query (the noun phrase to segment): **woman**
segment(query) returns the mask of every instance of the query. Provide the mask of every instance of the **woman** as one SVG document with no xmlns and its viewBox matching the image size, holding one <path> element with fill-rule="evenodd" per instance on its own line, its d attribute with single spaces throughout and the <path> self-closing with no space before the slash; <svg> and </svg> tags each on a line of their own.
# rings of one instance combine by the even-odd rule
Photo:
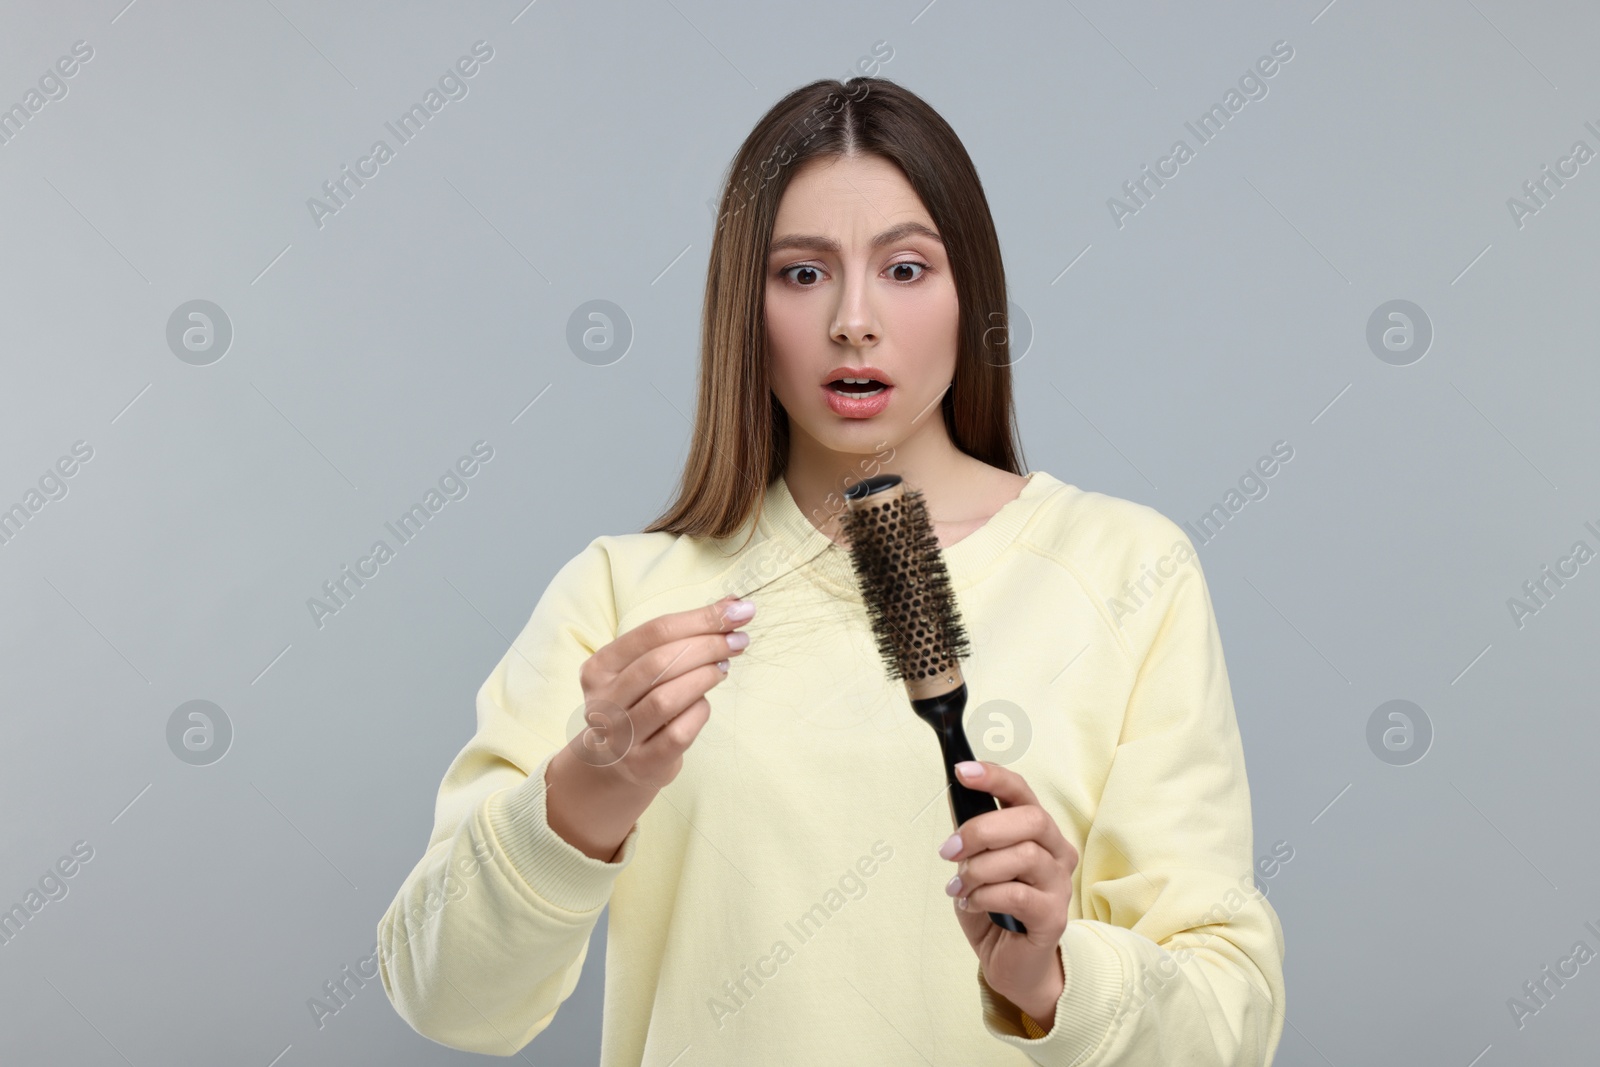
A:
<svg viewBox="0 0 1600 1067">
<path fill-rule="evenodd" d="M 453 1047 L 509 1056 L 543 1030 L 576 985 L 599 912 L 610 903 L 602 1064 L 892 1063 L 1261 1065 L 1271 1062 L 1283 1025 L 1282 928 L 1252 879 L 1251 811 L 1242 751 L 1212 603 L 1192 546 L 1178 526 L 1147 506 L 1076 488 L 1039 470 L 1022 477 L 1014 444 L 1004 276 L 995 231 L 975 168 L 951 128 L 921 99 L 887 80 L 818 81 L 786 96 L 758 124 L 735 157 L 709 261 L 696 426 L 678 501 L 644 533 L 599 537 L 555 575 L 524 630 L 478 692 L 478 730 L 443 778 L 430 845 L 379 924 L 383 984 L 399 1013 L 420 1033 Z M 923 491 L 974 651 L 962 666 L 972 698 L 966 730 L 982 760 L 961 768 L 1003 805 L 952 830 L 938 746 L 878 657 L 837 519 L 850 484 L 884 471 Z M 1012 913 L 1028 932 L 1002 931 L 987 912 Z"/>
</svg>

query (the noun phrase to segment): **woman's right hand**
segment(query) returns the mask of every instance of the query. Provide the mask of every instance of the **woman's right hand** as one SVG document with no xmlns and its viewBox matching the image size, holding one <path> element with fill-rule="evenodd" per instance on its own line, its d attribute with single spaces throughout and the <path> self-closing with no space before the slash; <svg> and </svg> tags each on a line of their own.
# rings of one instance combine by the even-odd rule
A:
<svg viewBox="0 0 1600 1067">
<path fill-rule="evenodd" d="M 658 616 L 635 627 L 596 651 L 580 668 L 579 677 L 585 701 L 587 727 L 549 762 L 546 773 L 546 821 L 560 836 L 593 858 L 610 860 L 655 795 L 681 772 L 683 755 L 710 717 L 706 694 L 728 674 L 719 664 L 741 653 L 749 637 L 737 631 L 753 617 L 754 605 L 727 597 L 704 607 Z M 727 614 L 742 602 L 747 614 Z"/>
</svg>

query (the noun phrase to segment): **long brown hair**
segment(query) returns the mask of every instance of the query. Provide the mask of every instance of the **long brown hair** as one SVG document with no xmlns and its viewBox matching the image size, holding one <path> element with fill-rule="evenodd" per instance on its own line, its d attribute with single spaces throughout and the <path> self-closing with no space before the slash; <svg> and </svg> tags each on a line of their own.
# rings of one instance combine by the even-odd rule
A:
<svg viewBox="0 0 1600 1067">
<path fill-rule="evenodd" d="M 789 419 L 771 389 L 763 312 L 768 251 L 778 207 L 788 183 L 801 165 L 820 156 L 876 155 L 898 166 L 919 196 L 941 236 L 952 267 L 959 308 L 958 349 L 954 382 L 940 402 L 946 429 L 957 449 L 1000 469 L 1021 475 L 1011 387 L 1006 286 L 998 239 L 978 174 L 962 143 L 945 120 L 919 96 L 887 79 L 857 76 L 846 81 L 821 79 L 788 93 L 761 118 L 735 155 L 724 184 L 709 260 L 702 316 L 697 411 L 691 444 L 675 502 L 645 530 L 718 538 L 730 536 L 758 509 L 768 486 L 785 469 L 789 440 Z"/>
</svg>

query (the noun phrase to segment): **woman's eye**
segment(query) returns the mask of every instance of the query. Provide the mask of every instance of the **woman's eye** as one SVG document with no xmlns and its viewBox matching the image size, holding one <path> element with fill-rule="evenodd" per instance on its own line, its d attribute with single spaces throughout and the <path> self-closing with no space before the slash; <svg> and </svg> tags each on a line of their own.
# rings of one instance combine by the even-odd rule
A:
<svg viewBox="0 0 1600 1067">
<path fill-rule="evenodd" d="M 803 287 L 812 287 L 814 281 L 809 279 L 803 280 L 797 276 L 801 272 L 806 272 L 810 275 L 815 276 L 820 274 L 817 268 L 806 265 L 793 266 L 785 269 L 781 272 Z"/>
<path fill-rule="evenodd" d="M 821 269 L 810 265 L 797 265 L 781 269 L 781 274 L 800 287 L 815 287 L 822 275 Z M 927 264 L 911 261 L 905 261 L 889 265 L 888 271 L 893 280 L 908 284 L 918 281 L 927 268 Z"/>
</svg>

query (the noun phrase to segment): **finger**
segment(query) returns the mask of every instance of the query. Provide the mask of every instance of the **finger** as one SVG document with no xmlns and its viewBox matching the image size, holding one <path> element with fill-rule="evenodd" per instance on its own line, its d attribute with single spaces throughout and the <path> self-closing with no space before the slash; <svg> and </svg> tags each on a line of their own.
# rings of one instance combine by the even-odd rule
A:
<svg viewBox="0 0 1600 1067">
<path fill-rule="evenodd" d="M 1056 857 L 1036 841 L 1029 840 L 998 850 L 985 851 L 959 863 L 947 891 L 953 896 L 964 895 L 983 885 L 998 884 L 1010 881 L 1019 881 L 1041 889 L 1058 889 L 1064 874 L 1064 868 Z"/>
<path fill-rule="evenodd" d="M 1009 914 L 1020 921 L 1026 929 L 1029 940 L 1056 941 L 1065 927 L 1057 899 L 1048 893 L 1023 883 L 1013 881 L 994 885 L 985 886 L 955 901 L 958 914 L 962 914 L 964 925 L 970 915 L 988 921 L 987 912 Z"/>
<path fill-rule="evenodd" d="M 640 751 L 647 760 L 661 756 L 667 758 L 679 755 L 690 746 L 710 717 L 711 711 L 709 702 L 702 697 L 662 727 Z"/>
<path fill-rule="evenodd" d="M 744 650 L 734 645 L 749 638 L 743 632 L 702 634 L 672 641 L 646 651 L 614 678 L 606 691 L 610 698 L 623 707 L 632 707 L 657 687 L 696 672 L 706 681 L 705 690 L 720 679 L 703 673 L 700 669 L 737 656 Z"/>
<path fill-rule="evenodd" d="M 975 909 L 966 910 L 959 908 L 957 899 L 952 899 L 950 903 L 960 927 L 973 948 L 981 952 L 981 946 L 990 941 L 1003 939 L 1007 932 L 991 920 L 986 912 Z M 1031 933 L 1032 927 L 1024 919 L 1024 925 Z"/>
<path fill-rule="evenodd" d="M 710 704 L 704 695 L 689 693 L 681 710 L 661 711 L 652 704 L 637 708 L 630 712 L 596 701 L 586 711 L 586 728 L 569 742 L 569 747 L 582 748 L 579 758 L 595 767 L 626 769 L 634 781 L 661 788 L 674 779 L 684 753 L 697 737 L 710 717 Z M 667 699 L 677 702 L 679 695 L 674 694 Z"/>
<path fill-rule="evenodd" d="M 1021 775 L 1001 765 L 979 761 L 966 761 L 956 765 L 956 771 L 962 784 L 991 794 L 1005 806 L 1019 806 L 1039 803 L 1032 789 Z"/>
<path fill-rule="evenodd" d="M 661 615 L 636 626 L 601 648 L 590 658 L 596 668 L 607 677 L 615 677 L 646 652 L 663 644 L 706 634 L 725 634 L 745 624 L 748 620 L 731 620 L 723 613 L 736 601 L 731 597 L 725 597 L 705 606 Z"/>
<path fill-rule="evenodd" d="M 677 777 L 682 765 L 685 752 L 695 739 L 709 718 L 711 709 L 708 701 L 702 697 L 674 718 L 655 734 L 648 744 L 634 745 L 618 759 L 629 771 L 634 780 L 658 789 L 663 788 Z"/>
<path fill-rule="evenodd" d="M 714 664 L 705 664 L 693 670 L 678 675 L 655 686 L 625 712 L 632 725 L 634 746 L 647 744 L 668 728 L 685 712 L 704 698 L 711 689 L 728 676 Z"/>
<path fill-rule="evenodd" d="M 966 761 L 955 765 L 959 781 L 971 788 L 991 793 L 1001 805 L 1001 812 L 1014 808 L 1033 806 L 1043 810 L 1034 791 L 1020 774 L 1000 765 L 981 761 Z M 1076 852 L 1061 832 L 1054 820 L 1045 812 L 1048 826 L 1040 838 L 1041 843 L 1063 860 L 1070 856 L 1072 864 L 1077 862 Z"/>
<path fill-rule="evenodd" d="M 1024 806 L 1008 807 L 975 816 L 961 825 L 958 832 L 961 842 L 960 850 L 948 858 L 955 861 L 970 858 L 986 850 L 1000 850 L 1024 841 L 1035 841 L 1059 860 L 1074 868 L 1077 862 L 1077 851 L 1061 833 L 1053 818 L 1038 803 Z"/>
</svg>

